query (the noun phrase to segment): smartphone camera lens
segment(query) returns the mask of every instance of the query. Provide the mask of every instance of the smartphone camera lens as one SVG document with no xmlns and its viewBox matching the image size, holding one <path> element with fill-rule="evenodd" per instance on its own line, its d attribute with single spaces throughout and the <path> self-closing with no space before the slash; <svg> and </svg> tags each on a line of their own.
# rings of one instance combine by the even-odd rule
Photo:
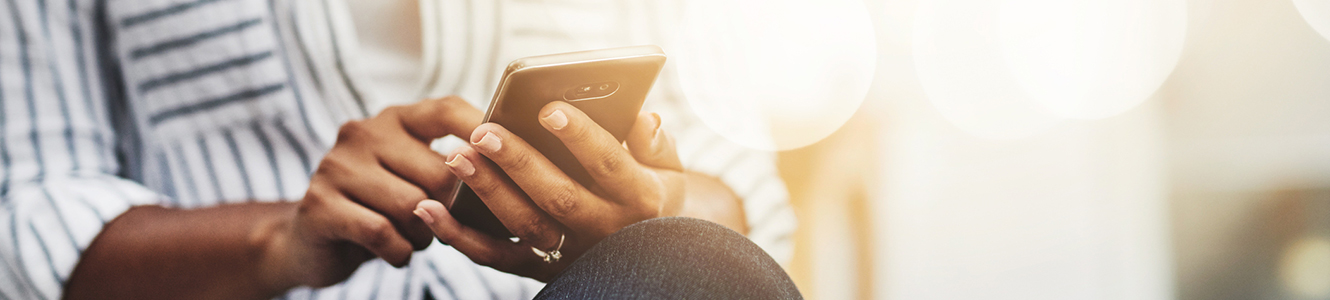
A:
<svg viewBox="0 0 1330 300">
<path fill-rule="evenodd" d="M 617 82 L 596 82 L 573 86 L 564 92 L 564 99 L 570 101 L 576 101 L 605 98 L 619 90 L 620 86 Z"/>
</svg>

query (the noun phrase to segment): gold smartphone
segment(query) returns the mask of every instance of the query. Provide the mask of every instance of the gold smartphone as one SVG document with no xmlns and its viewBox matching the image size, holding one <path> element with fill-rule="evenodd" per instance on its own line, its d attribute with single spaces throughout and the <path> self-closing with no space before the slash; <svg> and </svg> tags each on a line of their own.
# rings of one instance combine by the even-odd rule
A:
<svg viewBox="0 0 1330 300">
<path fill-rule="evenodd" d="M 515 60 L 506 68 L 487 111 L 484 121 L 500 124 L 526 141 L 573 179 L 592 190 L 595 183 L 587 172 L 559 139 L 547 131 L 538 121 L 538 113 L 548 102 L 565 100 L 584 112 L 593 120 L 622 142 L 633 125 L 645 99 L 664 65 L 666 59 L 662 49 L 653 45 L 645 45 L 528 57 Z M 494 236 L 507 237 L 513 236 L 468 185 L 458 181 L 452 199 L 445 203 L 453 217 L 462 224 Z"/>
</svg>

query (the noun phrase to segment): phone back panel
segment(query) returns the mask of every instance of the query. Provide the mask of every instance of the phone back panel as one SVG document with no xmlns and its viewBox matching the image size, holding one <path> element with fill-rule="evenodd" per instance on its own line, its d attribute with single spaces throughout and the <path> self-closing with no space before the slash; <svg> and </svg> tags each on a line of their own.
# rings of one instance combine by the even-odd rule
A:
<svg viewBox="0 0 1330 300">
<path fill-rule="evenodd" d="M 538 112 L 551 101 L 567 101 L 582 111 L 622 143 L 636 119 L 646 97 L 665 62 L 665 57 L 657 46 L 636 46 L 533 57 L 514 61 L 505 72 L 486 116 L 486 121 L 499 124 L 526 141 L 573 179 L 594 192 L 598 190 L 594 181 L 565 145 L 538 122 Z M 508 237 L 512 235 L 468 186 L 459 183 L 457 194 L 449 206 L 451 214 L 461 223 L 496 236 Z M 566 100 L 581 88 L 589 86 L 595 88 L 611 84 L 616 88 L 610 94 L 582 99 Z"/>
</svg>

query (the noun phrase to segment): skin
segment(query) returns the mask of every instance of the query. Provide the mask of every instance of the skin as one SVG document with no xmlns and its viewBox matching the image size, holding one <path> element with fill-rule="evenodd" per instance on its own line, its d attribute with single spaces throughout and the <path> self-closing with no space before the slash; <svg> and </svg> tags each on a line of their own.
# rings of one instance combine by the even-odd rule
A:
<svg viewBox="0 0 1330 300">
<path fill-rule="evenodd" d="M 660 129 L 659 117 L 652 114 L 641 114 L 622 145 L 611 135 L 578 109 L 565 102 L 551 102 L 540 111 L 540 123 L 563 142 L 583 165 L 600 188 L 595 191 L 576 182 L 519 137 L 497 124 L 481 124 L 469 135 L 472 145 L 456 148 L 447 164 L 454 173 L 470 186 L 521 241 L 517 242 L 489 236 L 461 225 L 448 214 L 441 203 L 429 200 L 420 202 L 415 213 L 433 228 L 441 242 L 450 244 L 476 262 L 499 270 L 546 281 L 595 243 L 623 227 L 650 218 L 677 215 L 683 206 L 685 176 L 671 139 Z M 546 250 L 559 249 L 568 259 L 549 264 L 531 251 L 532 247 Z"/>
<path fill-rule="evenodd" d="M 481 124 L 482 113 L 459 98 L 449 97 L 389 108 L 373 118 L 343 124 L 335 144 L 311 178 L 310 189 L 298 203 L 251 203 L 187 210 L 148 206 L 136 206 L 109 223 L 82 255 L 66 285 L 65 298 L 200 299 L 269 299 L 297 286 L 327 286 L 346 280 L 362 262 L 378 257 L 399 268 L 408 262 L 413 251 L 427 247 L 436 236 L 484 265 L 546 281 L 595 242 L 622 227 L 652 217 L 678 215 L 706 218 L 745 232 L 740 200 L 715 178 L 681 170 L 671 142 L 653 115 L 642 114 L 624 146 L 614 141 L 602 128 L 587 126 L 585 116 L 570 106 L 547 106 L 541 117 L 555 110 L 567 114 L 567 125 L 553 131 L 589 166 L 602 189 L 592 192 L 569 180 L 540 155 L 496 124 Z M 436 200 L 450 195 L 461 161 L 449 160 L 428 148 L 429 141 L 452 134 L 481 141 L 488 132 L 503 141 L 497 152 L 474 146 L 457 149 L 475 169 L 461 178 L 473 187 L 486 187 L 481 197 L 521 239 L 520 243 L 491 238 L 456 223 Z M 545 264 L 530 248 L 552 249 L 561 234 L 566 234 L 563 261 Z M 524 187 L 567 192 L 560 202 L 545 197 L 527 198 Z M 540 176 L 516 176 L 510 179 L 498 170 L 537 171 Z M 617 218 L 594 217 L 623 213 Z"/>
</svg>

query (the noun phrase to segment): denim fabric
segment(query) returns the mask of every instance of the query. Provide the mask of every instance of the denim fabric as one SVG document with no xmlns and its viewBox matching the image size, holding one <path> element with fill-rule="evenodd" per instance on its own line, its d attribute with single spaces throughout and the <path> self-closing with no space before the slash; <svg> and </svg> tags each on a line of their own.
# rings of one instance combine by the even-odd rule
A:
<svg viewBox="0 0 1330 300">
<path fill-rule="evenodd" d="M 792 281 L 780 266 L 762 250 L 744 236 L 718 224 L 692 218 L 658 218 L 633 224 L 606 238 L 592 248 L 555 278 L 537 295 L 537 299 L 802 299 L 801 295 Z"/>
</svg>

